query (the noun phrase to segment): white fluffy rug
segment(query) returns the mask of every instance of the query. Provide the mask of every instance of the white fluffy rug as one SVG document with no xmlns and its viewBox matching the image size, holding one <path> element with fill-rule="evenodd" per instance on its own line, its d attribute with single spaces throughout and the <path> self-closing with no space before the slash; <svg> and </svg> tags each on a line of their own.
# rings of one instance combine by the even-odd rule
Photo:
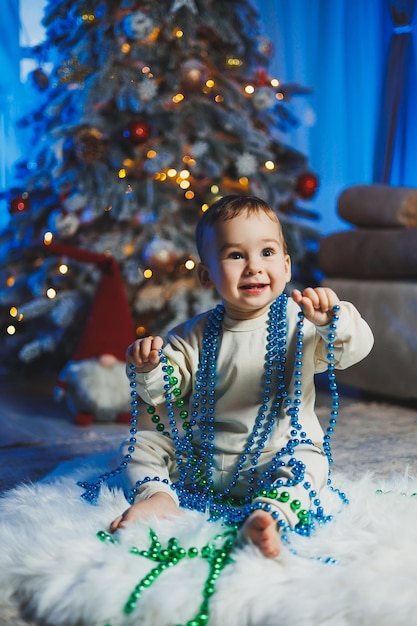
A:
<svg viewBox="0 0 417 626">
<path fill-rule="evenodd" d="M 130 548 L 148 549 L 150 527 L 139 523 L 117 533 L 118 543 L 100 541 L 96 535 L 99 530 L 107 531 L 109 522 L 127 506 L 121 492 L 104 489 L 97 506 L 88 505 L 81 498 L 77 480 L 96 476 L 104 468 L 100 466 L 79 467 L 41 483 L 21 486 L 7 493 L 0 501 L 0 617 L 17 608 L 38 624 L 56 626 L 201 626 L 193 620 L 202 602 L 202 589 L 208 573 L 208 562 L 201 558 L 184 558 L 178 564 L 166 569 L 149 588 L 144 591 L 131 614 L 125 614 L 123 608 L 134 588 L 156 563 L 131 552 Z M 417 623 L 417 480 L 404 475 L 383 482 L 366 475 L 359 483 L 340 475 L 333 477 L 333 484 L 348 494 L 351 503 L 340 510 L 339 499 L 330 493 L 327 507 L 334 508 L 335 519 L 308 538 L 291 535 L 291 543 L 276 560 L 264 558 L 253 545 L 238 546 L 232 551 L 233 560 L 222 572 L 210 601 L 209 626 L 404 626 Z M 151 523 L 163 545 L 174 536 L 185 549 L 204 546 L 220 532 L 220 524 L 206 523 L 199 513 L 186 512 L 180 519 Z M 330 556 L 338 563 L 324 563 Z"/>
</svg>

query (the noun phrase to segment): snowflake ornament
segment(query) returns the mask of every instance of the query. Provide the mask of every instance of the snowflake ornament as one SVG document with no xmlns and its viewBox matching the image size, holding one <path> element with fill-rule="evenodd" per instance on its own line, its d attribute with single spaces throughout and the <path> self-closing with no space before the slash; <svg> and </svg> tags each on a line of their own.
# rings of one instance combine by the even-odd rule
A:
<svg viewBox="0 0 417 626">
<path fill-rule="evenodd" d="M 192 157 L 197 158 L 204 156 L 207 153 L 208 149 L 208 143 L 204 141 L 200 140 L 199 140 L 192 145 L 190 149 L 190 153 Z"/>
<path fill-rule="evenodd" d="M 122 31 L 131 39 L 145 39 L 155 30 L 155 24 L 151 18 L 145 13 L 141 11 L 136 11 L 124 17 L 122 24 Z"/>
<path fill-rule="evenodd" d="M 155 80 L 149 79 L 144 79 L 138 86 L 138 91 L 140 99 L 142 102 L 146 103 L 152 100 L 156 96 L 158 89 L 157 85 Z"/>
<path fill-rule="evenodd" d="M 255 92 L 252 97 L 252 102 L 254 107 L 257 111 L 261 111 L 269 109 L 274 105 L 275 99 L 275 91 L 269 87 L 264 86 L 256 88 Z"/>
<path fill-rule="evenodd" d="M 255 157 L 251 154 L 245 151 L 243 154 L 236 158 L 236 166 L 239 176 L 248 176 L 252 175 L 256 172 L 257 166 L 257 161 Z"/>
</svg>

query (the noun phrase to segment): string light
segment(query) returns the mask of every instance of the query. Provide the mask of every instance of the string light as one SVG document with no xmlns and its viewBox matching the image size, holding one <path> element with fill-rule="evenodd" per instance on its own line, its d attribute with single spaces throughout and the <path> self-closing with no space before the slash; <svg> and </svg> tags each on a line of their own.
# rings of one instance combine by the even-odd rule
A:
<svg viewBox="0 0 417 626">
<path fill-rule="evenodd" d="M 17 317 L 17 312 L 18 312 L 16 307 L 11 307 L 10 311 L 9 312 L 10 316 L 13 317 Z"/>
<path fill-rule="evenodd" d="M 123 43 L 121 47 L 121 52 L 124 54 L 128 54 L 130 52 L 131 48 L 130 44 L 126 43 Z"/>
<path fill-rule="evenodd" d="M 264 165 L 266 169 L 271 171 L 275 169 L 275 165 L 273 161 L 267 160 Z"/>
<path fill-rule="evenodd" d="M 210 188 L 211 193 L 214 194 L 218 194 L 220 190 L 218 185 L 217 184 L 213 184 Z"/>
<path fill-rule="evenodd" d="M 15 284 L 15 280 L 16 280 L 14 276 L 10 275 L 6 280 L 6 286 L 11 287 Z"/>
<path fill-rule="evenodd" d="M 191 190 L 189 190 L 184 194 L 186 199 L 189 200 L 193 199 L 195 196 L 194 192 Z"/>
<path fill-rule="evenodd" d="M 6 330 L 7 334 L 12 335 L 13 335 L 16 333 L 16 329 L 15 326 L 11 325 L 9 326 L 8 326 Z"/>
<path fill-rule="evenodd" d="M 54 299 L 55 298 L 57 294 L 55 289 L 53 288 L 49 288 L 46 292 L 46 296 L 50 299 Z"/>
<path fill-rule="evenodd" d="M 44 233 L 43 241 L 44 239 L 44 245 L 49 245 L 52 243 L 53 239 L 53 233 L 49 231 L 48 231 Z"/>
<path fill-rule="evenodd" d="M 181 93 L 177 93 L 172 99 L 172 100 L 174 103 L 178 103 L 182 101 L 182 99 L 183 101 L 185 96 Z"/>
<path fill-rule="evenodd" d="M 194 269 L 196 265 L 195 261 L 193 259 L 189 259 L 184 263 L 184 267 L 188 270 L 190 271 Z"/>
<path fill-rule="evenodd" d="M 68 265 L 64 264 L 61 264 L 58 269 L 59 273 L 62 273 L 60 274 L 64 275 L 68 273 L 69 269 Z"/>
<path fill-rule="evenodd" d="M 251 86 L 250 84 L 245 86 L 244 90 L 247 95 L 252 95 L 255 91 L 255 89 L 252 84 Z"/>
<path fill-rule="evenodd" d="M 144 270 L 143 275 L 145 279 L 150 279 L 153 275 L 153 274 L 152 270 L 148 268 Z"/>
<path fill-rule="evenodd" d="M 125 168 L 121 168 L 118 173 L 119 178 L 123 179 L 124 178 L 127 176 L 127 172 Z"/>
</svg>

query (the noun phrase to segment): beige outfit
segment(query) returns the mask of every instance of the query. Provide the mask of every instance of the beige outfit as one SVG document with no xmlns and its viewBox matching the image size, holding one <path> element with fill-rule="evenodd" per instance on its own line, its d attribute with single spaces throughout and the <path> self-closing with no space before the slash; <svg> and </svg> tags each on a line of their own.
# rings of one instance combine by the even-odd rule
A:
<svg viewBox="0 0 417 626">
<path fill-rule="evenodd" d="M 218 357 L 215 391 L 215 424 L 213 481 L 216 489 L 221 491 L 229 484 L 235 467 L 251 433 L 263 396 L 264 361 L 267 341 L 268 314 L 249 320 L 234 320 L 225 315 L 222 326 L 221 344 Z M 306 465 L 305 478 L 301 483 L 285 489 L 291 493 L 291 499 L 297 498 L 307 510 L 311 507 L 309 492 L 302 484 L 307 480 L 318 493 L 326 485 L 328 474 L 328 460 L 323 451 L 323 432 L 314 410 L 315 400 L 314 374 L 327 370 L 327 349 L 329 326 L 317 327 L 304 319 L 304 351 L 302 373 L 302 400 L 298 418 L 306 437 L 315 445 L 301 444 L 294 449 L 294 457 Z M 175 481 L 178 477 L 172 440 L 156 431 L 143 406 L 140 413 L 136 448 L 126 472 L 130 488 L 148 476 Z M 175 328 L 169 333 L 164 351 L 174 369 L 182 395 L 188 402 L 188 411 L 192 411 L 194 375 L 199 365 L 202 339 L 209 312 L 205 312 Z M 372 331 L 351 303 L 342 302 L 334 344 L 335 366 L 341 370 L 365 358 L 373 346 Z M 257 464 L 257 478 L 266 469 L 274 456 L 290 439 L 291 424 L 287 409 L 282 409 Z M 138 392 L 146 404 L 161 405 L 157 411 L 166 426 L 162 364 L 148 374 L 137 374 Z M 287 308 L 287 342 L 286 385 L 290 398 L 294 399 L 293 365 L 299 307 L 289 298 Z M 166 484 L 152 480 L 139 489 L 138 499 L 144 499 L 159 491 L 165 491 L 177 500 L 176 493 Z M 298 520 L 288 505 L 271 499 L 271 504 L 279 510 L 279 516 L 293 526 Z M 232 493 L 238 497 L 246 495 L 249 463 L 244 468 Z M 284 468 L 275 477 L 293 478 L 288 468 Z M 196 427 L 192 444 L 198 449 L 200 444 L 199 433 Z M 271 399 L 276 394 L 272 384 Z M 268 502 L 268 498 L 257 498 Z"/>
</svg>

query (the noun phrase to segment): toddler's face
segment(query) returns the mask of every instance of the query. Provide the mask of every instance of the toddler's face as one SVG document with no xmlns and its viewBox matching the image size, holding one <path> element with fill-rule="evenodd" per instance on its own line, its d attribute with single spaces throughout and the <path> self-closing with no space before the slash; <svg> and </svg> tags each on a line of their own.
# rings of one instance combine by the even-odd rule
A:
<svg viewBox="0 0 417 626">
<path fill-rule="evenodd" d="M 289 255 L 284 252 L 282 237 L 278 223 L 263 213 L 249 215 L 244 213 L 235 218 L 219 222 L 208 230 L 204 247 L 205 261 L 199 267 L 200 282 L 206 287 L 215 287 L 222 299 L 227 313 L 234 319 L 248 319 L 256 317 L 267 311 L 272 301 L 282 293 L 291 276 L 291 264 Z"/>
</svg>

